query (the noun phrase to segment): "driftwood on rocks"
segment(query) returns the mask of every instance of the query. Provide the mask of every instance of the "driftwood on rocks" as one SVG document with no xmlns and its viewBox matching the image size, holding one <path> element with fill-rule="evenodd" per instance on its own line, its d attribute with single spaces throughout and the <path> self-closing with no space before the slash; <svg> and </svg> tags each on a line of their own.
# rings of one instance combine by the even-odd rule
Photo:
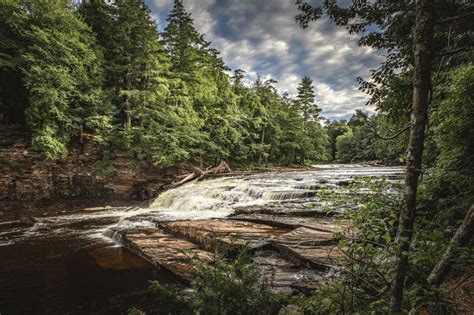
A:
<svg viewBox="0 0 474 315">
<path fill-rule="evenodd" d="M 204 170 L 198 169 L 200 168 L 195 168 L 192 173 L 187 174 L 179 181 L 173 185 L 172 184 L 172 188 L 175 188 L 195 179 L 198 179 L 209 175 L 224 174 L 232 172 L 231 168 L 228 165 L 224 160 L 221 160 L 219 164 L 217 166 L 209 167 Z"/>
<path fill-rule="evenodd" d="M 438 263 L 432 270 L 428 278 L 428 283 L 435 286 L 439 286 L 450 271 L 453 262 L 456 257 L 457 252 L 456 249 L 460 247 L 466 246 L 470 241 L 474 233 L 474 204 L 468 211 L 465 217 L 463 222 L 451 240 L 448 247 L 445 252 L 441 259 Z"/>
</svg>

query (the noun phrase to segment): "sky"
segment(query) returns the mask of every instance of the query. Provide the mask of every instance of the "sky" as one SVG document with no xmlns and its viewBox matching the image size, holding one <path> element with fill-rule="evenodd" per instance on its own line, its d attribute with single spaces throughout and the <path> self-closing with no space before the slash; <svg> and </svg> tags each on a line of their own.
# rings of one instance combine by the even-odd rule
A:
<svg viewBox="0 0 474 315">
<path fill-rule="evenodd" d="M 382 54 L 370 48 L 357 46 L 357 35 L 349 35 L 345 29 L 335 26 L 327 17 L 312 23 L 305 31 L 297 25 L 294 18 L 297 13 L 295 0 L 183 0 L 185 7 L 192 15 L 196 29 L 220 52 L 227 66 L 234 70 L 239 68 L 245 71 L 247 83 L 254 82 L 259 75 L 264 80 L 272 78 L 278 81 L 277 87 L 280 93 L 287 92 L 292 96 L 296 96 L 298 83 L 304 75 L 313 78 L 317 105 L 322 108 L 322 116 L 331 120 L 349 118 L 356 109 L 362 109 L 371 112 L 371 108 L 365 105 L 368 97 L 358 89 L 357 77 L 370 78 L 370 69 L 375 68 L 384 60 Z M 166 17 L 173 6 L 173 0 L 145 0 L 149 7 L 160 31 L 166 26 Z"/>
</svg>

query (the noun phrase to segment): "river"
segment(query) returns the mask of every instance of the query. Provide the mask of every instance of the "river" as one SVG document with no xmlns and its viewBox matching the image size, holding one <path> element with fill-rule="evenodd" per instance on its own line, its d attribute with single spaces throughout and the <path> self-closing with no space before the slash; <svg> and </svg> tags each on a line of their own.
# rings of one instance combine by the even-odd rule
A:
<svg viewBox="0 0 474 315">
<path fill-rule="evenodd" d="M 181 187 L 163 193 L 148 208 L 120 207 L 98 211 L 94 209 L 62 215 L 36 217 L 31 223 L 23 220 L 0 221 L 0 314 L 58 314 L 62 313 L 79 314 L 115 314 L 126 310 L 129 306 L 144 303 L 150 298 L 147 288 L 151 279 L 158 279 L 163 282 L 176 281 L 169 274 L 155 270 L 150 264 L 130 253 L 114 240 L 111 230 L 150 227 L 164 221 L 213 219 L 227 217 L 239 209 L 251 207 L 318 207 L 318 200 L 314 192 L 318 189 L 329 187 L 337 189 L 358 177 L 385 177 L 389 180 L 400 181 L 403 170 L 399 167 L 379 167 L 360 165 L 339 165 L 319 165 L 313 170 L 284 173 L 264 173 L 244 176 L 224 177 L 189 183 Z"/>
</svg>

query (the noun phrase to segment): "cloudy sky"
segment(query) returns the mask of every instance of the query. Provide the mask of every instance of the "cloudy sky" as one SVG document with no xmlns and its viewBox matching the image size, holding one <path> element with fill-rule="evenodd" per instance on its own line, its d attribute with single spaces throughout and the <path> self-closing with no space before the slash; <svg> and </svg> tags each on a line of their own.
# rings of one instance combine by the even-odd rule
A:
<svg viewBox="0 0 474 315">
<path fill-rule="evenodd" d="M 317 103 L 323 110 L 323 116 L 332 119 L 348 118 L 358 108 L 370 110 L 365 104 L 367 96 L 358 90 L 357 77 L 368 78 L 370 69 L 375 67 L 384 59 L 378 52 L 366 47 L 358 47 L 356 43 L 357 37 L 349 35 L 344 29 L 337 27 L 325 18 L 312 24 L 305 31 L 299 28 L 294 19 L 297 12 L 294 0 L 183 0 L 184 5 L 191 14 L 197 30 L 220 51 L 226 64 L 233 70 L 239 68 L 246 70 L 248 82 L 254 81 L 259 74 L 263 79 L 272 78 L 279 82 L 277 86 L 280 91 L 295 95 L 299 80 L 304 76 L 309 76 L 313 79 L 317 97 Z M 166 25 L 166 17 L 172 6 L 174 0 L 146 0 L 161 31 Z"/>
</svg>

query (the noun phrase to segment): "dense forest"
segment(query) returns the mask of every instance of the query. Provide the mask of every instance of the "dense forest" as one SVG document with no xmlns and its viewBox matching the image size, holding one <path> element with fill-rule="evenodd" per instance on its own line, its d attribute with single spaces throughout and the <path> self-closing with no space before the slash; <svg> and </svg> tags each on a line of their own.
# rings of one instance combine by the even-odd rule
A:
<svg viewBox="0 0 474 315">
<path fill-rule="evenodd" d="M 166 166 L 185 161 L 212 164 L 222 159 L 233 165 L 243 166 L 276 164 L 285 165 L 335 160 L 345 162 L 369 160 L 383 160 L 387 162 L 399 162 L 404 153 L 403 141 L 391 144 L 389 154 L 385 149 L 387 143 L 376 137 L 376 126 L 390 126 L 391 122 L 382 113 L 371 117 L 359 110 L 350 121 L 323 122 L 311 78 L 302 78 L 295 98 L 279 94 L 272 79 L 263 81 L 259 79 L 248 87 L 244 82 L 244 72 L 238 69 L 231 73 L 217 51 L 194 27 L 192 17 L 186 11 L 181 1 L 176 1 L 167 19 L 167 25 L 163 33 L 159 33 L 147 7 L 142 1 L 117 1 L 112 6 L 105 1 L 87 1 L 77 4 L 66 1 L 2 1 L 1 66 L 2 77 L 0 107 L 1 124 L 26 126 L 31 138 L 32 145 L 50 159 L 56 159 L 66 155 L 71 142 L 92 141 L 102 147 L 107 158 L 117 150 L 125 150 L 138 161 L 148 159 L 158 166 Z"/>
<path fill-rule="evenodd" d="M 52 161 L 67 155 L 72 145 L 91 143 L 100 149 L 105 163 L 118 152 L 125 152 L 136 161 L 149 161 L 159 168 L 185 162 L 202 167 L 216 165 L 224 159 L 229 165 L 241 168 L 276 165 L 308 165 L 323 162 L 349 163 L 367 161 L 406 166 L 405 179 L 400 198 L 374 193 L 362 201 L 359 192 L 350 197 L 365 205 L 349 219 L 360 235 L 341 241 L 343 249 L 352 248 L 341 280 L 331 287 L 318 290 L 300 305 L 307 313 L 323 314 L 391 312 L 397 314 L 416 310 L 422 314 L 425 309 L 447 312 L 438 289 L 451 269 L 461 275 L 472 274 L 472 247 L 474 190 L 474 7 L 470 1 L 354 1 L 346 6 L 339 6 L 336 1 L 323 1 L 321 6 L 298 0 L 296 21 L 303 29 L 325 16 L 359 38 L 359 44 L 382 51 L 387 57 L 367 81 L 359 78 L 360 88 L 369 95 L 368 104 L 375 108 L 375 113 L 358 109 L 349 120 L 328 120 L 322 117 L 312 79 L 306 76 L 301 79 L 295 97 L 279 92 L 273 79 L 247 82 L 244 71 L 227 67 L 219 52 L 195 27 L 181 0 L 175 0 L 163 32 L 158 31 L 149 9 L 142 0 L 88 1 L 52 0 L 0 0 L 0 9 L 0 142 L 19 134 L 27 137 L 33 148 Z M 392 191 L 380 183 L 373 191 Z"/>
</svg>

